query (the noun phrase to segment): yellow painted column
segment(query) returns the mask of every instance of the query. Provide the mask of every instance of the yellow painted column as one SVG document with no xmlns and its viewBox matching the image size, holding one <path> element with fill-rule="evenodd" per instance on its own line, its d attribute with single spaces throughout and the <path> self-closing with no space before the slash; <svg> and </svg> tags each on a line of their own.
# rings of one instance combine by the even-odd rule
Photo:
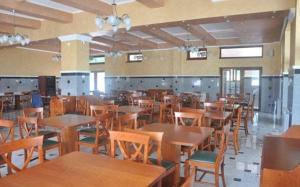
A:
<svg viewBox="0 0 300 187">
<path fill-rule="evenodd" d="M 61 41 L 61 53 L 62 57 L 61 64 L 61 82 L 60 80 L 61 94 L 64 95 L 71 95 L 75 96 L 84 95 L 89 95 L 89 58 L 90 54 L 89 49 L 89 44 L 90 38 L 85 36 L 79 35 L 70 35 L 68 36 L 58 37 Z"/>
</svg>

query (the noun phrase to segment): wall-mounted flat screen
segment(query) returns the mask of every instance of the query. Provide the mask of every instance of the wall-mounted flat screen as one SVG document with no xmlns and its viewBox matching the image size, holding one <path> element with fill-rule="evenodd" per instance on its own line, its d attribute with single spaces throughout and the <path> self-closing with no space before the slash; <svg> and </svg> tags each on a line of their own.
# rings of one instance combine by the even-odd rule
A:
<svg viewBox="0 0 300 187">
<path fill-rule="evenodd" d="M 207 48 L 200 48 L 199 50 L 194 52 L 195 51 L 189 51 L 187 54 L 187 60 L 206 60 L 207 58 Z"/>
<path fill-rule="evenodd" d="M 142 62 L 143 60 L 143 54 L 141 53 L 130 53 L 128 54 L 128 58 L 127 62 L 130 62 L 128 63 L 133 62 Z"/>
</svg>

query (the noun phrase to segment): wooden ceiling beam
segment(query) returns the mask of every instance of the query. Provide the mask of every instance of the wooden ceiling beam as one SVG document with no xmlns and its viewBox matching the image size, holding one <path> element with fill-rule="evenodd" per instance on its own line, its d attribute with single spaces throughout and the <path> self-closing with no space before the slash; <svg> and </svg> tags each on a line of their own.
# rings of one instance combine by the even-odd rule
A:
<svg viewBox="0 0 300 187">
<path fill-rule="evenodd" d="M 112 14 L 112 6 L 98 0 L 51 0 L 58 3 L 59 3 L 76 8 L 84 11 L 99 15 L 108 15 Z"/>
<path fill-rule="evenodd" d="M 140 31 L 153 36 L 171 44 L 175 45 L 176 46 L 181 46 L 185 44 L 186 43 L 182 40 L 178 38 L 173 36 L 157 27 L 143 26 L 142 27 L 138 27 L 133 29 L 134 30 Z"/>
<path fill-rule="evenodd" d="M 0 33 L 14 33 L 14 27 L 13 26 L 1 24 L 0 27 Z"/>
<path fill-rule="evenodd" d="M 163 7 L 165 3 L 163 2 L 166 0 L 137 0 L 137 1 L 150 8 L 156 8 Z"/>
<path fill-rule="evenodd" d="M 106 38 L 100 37 L 96 37 L 92 39 L 94 40 L 94 41 L 107 44 L 108 45 L 112 47 L 109 47 L 114 49 L 112 50 L 118 50 L 125 51 L 134 50 L 134 48 L 132 46 L 121 43 L 120 42 L 111 40 Z"/>
<path fill-rule="evenodd" d="M 184 23 L 180 24 L 181 28 L 182 27 L 193 35 L 197 37 L 206 43 L 210 45 L 215 45 L 217 42 L 217 40 L 209 33 L 204 29 L 202 27 Z"/>
<path fill-rule="evenodd" d="M 11 15 L 0 13 L 0 23 L 5 24 L 12 25 L 18 27 L 22 27 L 32 29 L 39 29 L 41 26 L 41 21 L 25 18 Z"/>
<path fill-rule="evenodd" d="M 0 8 L 3 9 L 10 11 L 14 9 L 16 12 L 34 17 L 45 19 L 57 22 L 66 23 L 71 23 L 73 19 L 73 15 L 62 11 L 38 5 L 24 1 L 12 0 L 2 0 L 0 4 Z"/>
</svg>

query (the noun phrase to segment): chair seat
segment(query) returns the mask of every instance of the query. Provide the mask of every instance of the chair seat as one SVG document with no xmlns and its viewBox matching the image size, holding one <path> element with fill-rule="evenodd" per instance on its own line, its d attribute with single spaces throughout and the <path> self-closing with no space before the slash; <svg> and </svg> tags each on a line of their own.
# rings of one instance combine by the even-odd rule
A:
<svg viewBox="0 0 300 187">
<path fill-rule="evenodd" d="M 161 166 L 163 167 L 167 170 L 172 169 L 170 168 L 175 167 L 175 163 L 174 163 L 171 161 L 166 160 L 162 160 L 161 162 Z M 152 164 L 157 165 L 158 165 L 157 159 L 155 158 L 149 158 L 149 160 Z"/>
<path fill-rule="evenodd" d="M 80 142 L 92 144 L 94 144 L 96 140 L 95 137 L 86 137 L 81 139 L 80 138 Z M 106 142 L 107 139 L 104 137 L 100 137 L 98 143 L 98 144 L 102 144 Z"/>
<path fill-rule="evenodd" d="M 195 161 L 201 162 L 212 163 L 212 164 L 215 163 L 217 157 L 217 153 L 208 151 L 198 151 L 194 153 L 190 158 L 190 160 Z"/>
<path fill-rule="evenodd" d="M 43 148 L 51 146 L 59 144 L 58 143 L 58 141 L 46 139 L 46 140 L 43 141 Z"/>
</svg>

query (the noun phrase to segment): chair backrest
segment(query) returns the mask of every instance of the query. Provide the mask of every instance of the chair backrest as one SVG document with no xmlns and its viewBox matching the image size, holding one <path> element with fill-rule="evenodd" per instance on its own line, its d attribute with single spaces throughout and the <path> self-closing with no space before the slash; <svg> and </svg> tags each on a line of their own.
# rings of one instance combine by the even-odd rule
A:
<svg viewBox="0 0 300 187">
<path fill-rule="evenodd" d="M 220 102 L 210 103 L 206 102 L 205 104 L 204 102 L 204 107 L 206 111 L 224 111 L 224 102 Z"/>
<path fill-rule="evenodd" d="M 221 134 L 221 138 L 220 145 L 218 153 L 216 162 L 219 163 L 221 163 L 223 161 L 225 153 L 226 152 L 229 140 L 230 124 L 223 126 L 222 132 Z"/>
<path fill-rule="evenodd" d="M 19 116 L 18 119 L 19 129 L 21 138 L 23 138 L 28 137 L 33 135 L 38 136 L 38 118 L 36 117 L 27 117 Z"/>
<path fill-rule="evenodd" d="M 43 107 L 38 107 L 40 108 L 24 108 L 23 111 L 23 116 L 26 117 L 37 117 L 39 119 L 43 119 L 43 114 L 44 116 L 43 110 L 44 112 Z"/>
<path fill-rule="evenodd" d="M 50 101 L 50 116 L 56 116 L 63 115 L 65 114 L 64 103 L 63 99 L 55 97 L 52 97 Z"/>
<path fill-rule="evenodd" d="M 140 99 L 139 101 L 138 99 L 138 106 L 141 108 L 149 109 L 149 113 L 150 111 L 153 112 L 154 106 L 154 100 L 144 100 Z"/>
<path fill-rule="evenodd" d="M 116 105 L 112 104 L 110 105 L 106 105 L 108 109 L 108 112 L 113 114 L 113 116 L 116 120 L 118 118 L 119 106 L 120 105 Z"/>
<path fill-rule="evenodd" d="M 146 136 L 148 135 L 134 133 L 117 131 L 110 131 L 109 134 L 110 132 L 111 157 L 115 158 L 116 150 L 117 145 L 122 153 L 123 159 L 128 160 L 136 161 L 138 162 L 142 162 L 146 164 L 148 161 L 149 146 L 150 136 Z"/>
<path fill-rule="evenodd" d="M 13 141 L 14 139 L 14 121 L 9 120 L 5 120 L 1 119 L 0 122 L 0 128 L 4 128 L 1 130 L 0 131 L 0 144 L 3 144 L 8 142 L 9 141 Z"/>
<path fill-rule="evenodd" d="M 203 118 L 203 113 L 196 113 L 180 112 L 175 112 L 175 122 L 176 126 L 182 125 L 185 126 L 196 126 L 201 127 Z"/>
<path fill-rule="evenodd" d="M 173 95 L 165 95 L 163 98 L 163 102 L 166 104 L 176 104 L 178 99 L 177 100 L 177 96 Z"/>
<path fill-rule="evenodd" d="M 37 137 L 21 139 L 16 141 L 13 141 L 8 143 L 0 144 L 0 156 L 11 170 L 18 172 L 26 169 L 32 158 L 33 153 L 35 148 L 37 147 L 38 149 L 38 153 L 39 163 L 42 163 L 44 160 L 42 145 L 43 145 L 43 136 L 39 136 Z M 11 158 L 10 160 L 9 155 L 14 151 L 21 150 L 19 149 L 25 149 L 27 152 L 27 157 L 24 161 L 24 163 L 22 167 L 21 168 L 16 165 L 12 163 Z"/>
<path fill-rule="evenodd" d="M 0 100 L 0 120 L 3 116 L 3 111 L 4 107 L 3 100 Z"/>
<path fill-rule="evenodd" d="M 98 143 L 100 138 L 104 137 L 108 138 L 109 136 L 109 130 L 113 130 L 113 114 L 111 113 L 104 113 L 104 114 L 97 116 L 97 122 L 94 124 L 96 128 L 95 141 L 95 143 Z"/>
<path fill-rule="evenodd" d="M 86 115 L 87 111 L 87 100 L 85 96 L 80 96 L 76 98 L 76 112 L 77 112 L 83 115 Z"/>
<path fill-rule="evenodd" d="M 156 153 L 157 163 L 159 165 L 161 165 L 163 159 L 162 154 L 162 141 L 164 133 L 165 132 L 155 132 L 145 131 L 129 129 L 125 128 L 124 131 L 127 132 L 135 133 L 150 136 L 149 151 L 148 155 L 151 156 L 151 154 Z"/>
<path fill-rule="evenodd" d="M 123 115 L 118 118 L 118 125 L 119 130 L 122 130 L 124 127 L 133 129 L 137 129 L 137 119 L 138 115 L 137 113 L 133 113 L 131 114 L 127 114 Z"/>
<path fill-rule="evenodd" d="M 98 116 L 103 114 L 108 113 L 108 107 L 109 109 L 108 105 L 90 105 L 90 115 L 93 116 L 97 117 Z"/>
<path fill-rule="evenodd" d="M 239 129 L 241 124 L 242 118 L 242 112 L 243 110 L 241 106 L 239 109 L 238 107 L 237 114 L 237 120 L 236 125 L 233 132 L 234 134 L 234 135 L 238 136 Z"/>
</svg>

